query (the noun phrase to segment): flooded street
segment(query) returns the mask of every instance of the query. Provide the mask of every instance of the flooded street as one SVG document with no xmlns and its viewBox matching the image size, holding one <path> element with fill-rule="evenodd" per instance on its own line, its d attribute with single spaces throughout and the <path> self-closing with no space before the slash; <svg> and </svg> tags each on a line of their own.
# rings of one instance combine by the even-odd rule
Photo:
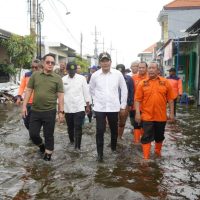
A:
<svg viewBox="0 0 200 200">
<path fill-rule="evenodd" d="M 84 132 L 82 140 L 82 148 L 81 152 L 75 150 L 69 143 L 66 124 L 57 124 L 55 132 L 55 149 L 51 162 L 43 161 L 38 153 L 38 149 L 29 139 L 28 133 L 23 125 L 20 114 L 20 108 L 13 105 L 0 104 L 0 200 L 28 200 L 32 199 L 43 200 L 132 200 L 158 199 L 181 200 L 200 200 L 200 110 L 194 107 L 188 107 L 184 105 L 178 108 L 177 121 L 175 124 L 167 124 L 165 138 L 161 159 L 154 157 L 153 148 L 152 144 L 151 159 L 147 162 L 143 162 L 142 155 L 141 146 L 132 144 L 131 126 L 128 122 L 126 128 L 124 135 L 125 140 L 118 142 L 117 153 L 113 154 L 108 146 L 110 139 L 110 135 L 108 131 L 105 135 L 104 158 L 104 163 L 97 163 L 96 158 L 95 121 L 84 124 Z"/>
</svg>

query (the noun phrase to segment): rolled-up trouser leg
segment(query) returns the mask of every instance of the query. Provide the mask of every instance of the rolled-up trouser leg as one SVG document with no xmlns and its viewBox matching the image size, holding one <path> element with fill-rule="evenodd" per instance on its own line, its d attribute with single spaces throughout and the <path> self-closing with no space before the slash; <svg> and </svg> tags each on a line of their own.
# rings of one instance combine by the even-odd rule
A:
<svg viewBox="0 0 200 200">
<path fill-rule="evenodd" d="M 126 123 L 127 118 L 129 113 L 128 109 L 128 105 L 126 108 L 125 114 L 121 115 L 119 112 L 118 117 L 118 137 L 121 138 L 122 138 L 122 136 L 124 132 L 124 130 Z"/>
<path fill-rule="evenodd" d="M 161 152 L 162 146 L 164 139 L 165 139 L 164 134 L 166 123 L 165 121 L 161 122 L 154 122 L 155 130 L 155 153 L 159 156 L 161 156 Z"/>
</svg>

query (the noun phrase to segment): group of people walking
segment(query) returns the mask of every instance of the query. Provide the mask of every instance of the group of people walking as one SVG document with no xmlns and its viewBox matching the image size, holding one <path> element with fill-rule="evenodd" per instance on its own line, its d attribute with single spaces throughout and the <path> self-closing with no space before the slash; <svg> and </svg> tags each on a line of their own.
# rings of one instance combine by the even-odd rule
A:
<svg viewBox="0 0 200 200">
<path fill-rule="evenodd" d="M 161 153 L 162 144 L 164 140 L 164 132 L 167 119 L 168 120 L 174 121 L 174 101 L 177 97 L 169 81 L 170 77 L 166 79 L 163 77 L 159 76 L 159 66 L 155 61 L 148 64 L 144 62 L 136 62 L 131 65 L 132 73 L 126 74 L 125 66 L 122 64 L 117 65 L 115 69 L 111 68 L 112 63 L 111 56 L 106 52 L 99 54 L 99 68 L 94 71 L 89 77 L 89 81 L 82 75 L 77 73 L 78 66 L 75 62 L 62 63 L 62 68 L 54 72 L 55 60 L 54 55 L 50 54 L 45 55 L 41 60 L 42 68 L 41 70 L 34 68 L 35 61 L 32 64 L 32 72 L 26 73 L 22 80 L 17 101 L 18 105 L 22 98 L 22 94 L 26 88 L 25 96 L 23 100 L 22 113 L 25 125 L 29 132 L 30 138 L 38 147 L 45 161 L 50 161 L 54 148 L 54 133 L 56 117 L 58 114 L 58 121 L 62 122 L 66 120 L 70 144 L 74 145 L 75 149 L 81 150 L 82 131 L 82 127 L 85 115 L 91 113 L 91 103 L 96 119 L 96 136 L 97 160 L 101 162 L 104 157 L 103 151 L 104 147 L 104 134 L 108 123 L 111 134 L 111 151 L 115 153 L 117 146 L 117 139 L 123 139 L 124 128 L 129 114 L 133 128 L 133 143 L 137 144 L 141 142 L 142 146 L 144 159 L 150 159 L 151 142 L 155 141 L 155 152 L 159 157 Z M 41 126 L 43 127 L 44 141 L 40 135 Z M 167 117 L 167 103 L 169 106 L 169 114 Z M 173 81 L 177 79 L 173 77 Z M 26 82 L 22 81 L 26 78 Z M 179 91 L 181 96 L 181 88 Z"/>
</svg>

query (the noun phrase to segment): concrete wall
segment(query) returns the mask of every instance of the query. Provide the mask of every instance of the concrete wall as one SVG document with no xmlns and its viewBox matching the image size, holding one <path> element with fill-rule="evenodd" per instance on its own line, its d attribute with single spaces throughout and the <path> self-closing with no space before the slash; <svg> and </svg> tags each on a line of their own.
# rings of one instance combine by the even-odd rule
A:
<svg viewBox="0 0 200 200">
<path fill-rule="evenodd" d="M 168 22 L 169 38 L 178 37 L 183 37 L 187 34 L 185 33 L 180 32 L 180 30 L 185 30 L 188 28 L 197 21 L 200 17 L 200 9 L 194 9 L 190 10 L 168 10 Z M 172 31 L 174 32 L 169 32 Z"/>
</svg>

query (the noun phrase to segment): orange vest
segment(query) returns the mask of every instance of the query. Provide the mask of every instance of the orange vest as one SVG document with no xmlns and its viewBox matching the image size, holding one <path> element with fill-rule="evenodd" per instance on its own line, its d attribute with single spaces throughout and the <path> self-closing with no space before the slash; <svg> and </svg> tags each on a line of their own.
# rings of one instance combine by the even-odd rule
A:
<svg viewBox="0 0 200 200">
<path fill-rule="evenodd" d="M 18 95 L 23 96 L 27 87 L 27 85 L 32 74 L 32 72 L 27 72 L 27 74 L 26 72 L 24 76 L 21 80 L 21 83 L 19 87 L 18 94 Z M 28 103 L 32 104 L 33 100 L 33 92 L 30 98 Z"/>
<path fill-rule="evenodd" d="M 148 78 L 140 82 L 137 88 L 135 96 L 135 101 L 140 102 L 140 103 L 142 107 L 142 114 L 141 116 L 143 121 L 167 121 L 167 113 L 166 106 L 168 101 L 170 100 L 174 100 L 175 98 L 175 93 L 174 95 L 173 89 L 168 80 L 162 77 L 158 76 L 158 77 L 154 79 L 150 79 Z"/>
<path fill-rule="evenodd" d="M 182 86 L 182 80 L 178 77 L 175 75 L 176 76 L 171 76 L 167 77 L 167 79 L 170 83 L 173 89 L 177 99 L 178 95 L 182 95 L 183 91 Z"/>
<path fill-rule="evenodd" d="M 134 95 L 136 93 L 137 87 L 140 82 L 148 77 L 148 76 L 146 73 L 144 76 L 138 75 L 140 74 L 136 74 L 132 76 L 132 77 L 134 84 Z M 133 103 L 132 110 L 135 110 L 135 107 Z M 134 103 L 134 100 L 133 101 Z"/>
</svg>

